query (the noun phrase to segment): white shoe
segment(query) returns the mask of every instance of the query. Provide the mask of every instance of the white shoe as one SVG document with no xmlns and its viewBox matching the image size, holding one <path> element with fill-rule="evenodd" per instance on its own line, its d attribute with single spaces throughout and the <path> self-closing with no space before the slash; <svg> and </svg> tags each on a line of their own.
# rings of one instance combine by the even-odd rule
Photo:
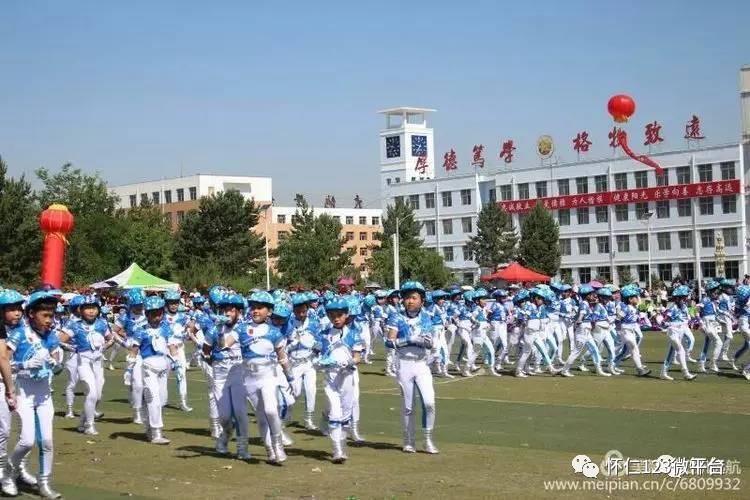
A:
<svg viewBox="0 0 750 500">
<path fill-rule="evenodd" d="M 555 367 L 552 365 L 551 364 L 548 368 L 549 373 L 552 375 L 556 375 L 560 373 L 561 371 L 562 370 Z"/>
<path fill-rule="evenodd" d="M 281 435 L 282 443 L 285 446 L 290 446 L 295 443 L 294 442 L 290 436 L 282 429 Z"/>
<path fill-rule="evenodd" d="M 574 375 L 568 370 L 564 370 L 559 374 L 565 377 L 574 377 Z"/>
<path fill-rule="evenodd" d="M 228 454 L 228 436 L 222 430 L 222 435 L 216 440 L 215 447 L 216 452 L 223 455 Z"/>
<path fill-rule="evenodd" d="M 675 380 L 665 371 L 667 370 L 662 370 L 661 374 L 660 375 L 660 379 L 665 380 L 671 381 Z"/>
<path fill-rule="evenodd" d="M 415 447 L 413 445 L 409 444 L 405 444 L 402 449 L 403 452 L 408 453 L 416 453 Z"/>
<path fill-rule="evenodd" d="M 730 363 L 732 370 L 737 371 L 739 371 L 734 360 L 733 359 Z"/>
<path fill-rule="evenodd" d="M 114 371 L 114 366 L 110 363 L 108 366 L 108 370 L 110 371 Z"/>
<path fill-rule="evenodd" d="M 439 452 L 438 448 L 437 448 L 432 440 L 432 429 L 424 429 L 423 434 L 424 432 L 424 441 L 425 439 L 424 448 L 425 453 L 432 454 L 438 454 Z"/>
<path fill-rule="evenodd" d="M 604 372 L 600 366 L 597 366 L 596 369 L 596 373 L 598 376 L 609 377 L 612 375 L 609 373 Z"/>
<path fill-rule="evenodd" d="M 91 426 L 87 426 L 83 429 L 83 433 L 86 435 L 96 435 L 100 434 L 98 432 L 93 425 L 89 425 Z"/>
<path fill-rule="evenodd" d="M 193 410 L 193 408 L 187 405 L 187 403 L 186 399 L 184 400 L 182 400 L 180 406 L 180 410 L 184 412 L 192 412 Z"/>
<path fill-rule="evenodd" d="M 528 378 L 529 375 L 522 371 L 518 371 L 515 373 L 515 377 L 520 378 Z"/>
<path fill-rule="evenodd" d="M 76 416 L 73 411 L 72 407 L 69 407 L 64 417 L 65 418 L 69 419 L 73 419 L 77 417 Z"/>
<path fill-rule="evenodd" d="M 723 352 L 720 359 L 723 361 L 730 361 L 728 354 L 724 353 Z"/>
<path fill-rule="evenodd" d="M 583 364 L 579 366 L 579 371 L 584 372 L 589 372 L 590 370 Z"/>
<path fill-rule="evenodd" d="M 133 423 L 136 424 L 143 424 L 143 422 L 140 409 L 136 409 L 135 411 L 134 409 Z"/>
<path fill-rule="evenodd" d="M 695 363 L 699 362 L 694 358 L 691 356 L 687 356 L 687 361 L 694 363 Z"/>
<path fill-rule="evenodd" d="M 494 369 L 491 369 L 490 372 L 491 375 L 496 377 L 500 377 L 503 376 Z"/>
<path fill-rule="evenodd" d="M 698 371 L 702 373 L 706 373 L 707 372 L 704 361 L 700 361 L 702 362 L 699 362 Z"/>
<path fill-rule="evenodd" d="M 696 377 L 696 375 L 688 372 L 684 374 L 683 373 L 683 378 L 687 381 L 691 381 L 695 379 Z"/>
<path fill-rule="evenodd" d="M 10 497 L 14 497 L 18 495 L 18 490 L 15 482 L 12 477 L 11 477 L 6 473 L 2 480 L 1 487 L 3 495 Z"/>
<path fill-rule="evenodd" d="M 716 363 L 712 363 L 710 367 L 709 366 L 709 370 L 715 373 L 719 373 L 721 371 Z"/>
<path fill-rule="evenodd" d="M 637 376 L 642 377 L 648 376 L 651 372 L 652 371 L 648 368 L 644 366 L 643 368 L 639 369 L 637 369 Z"/>
<path fill-rule="evenodd" d="M 750 381 L 750 370 L 748 369 L 744 369 L 746 370 L 743 370 L 742 374 L 746 379 L 746 380 Z"/>
</svg>

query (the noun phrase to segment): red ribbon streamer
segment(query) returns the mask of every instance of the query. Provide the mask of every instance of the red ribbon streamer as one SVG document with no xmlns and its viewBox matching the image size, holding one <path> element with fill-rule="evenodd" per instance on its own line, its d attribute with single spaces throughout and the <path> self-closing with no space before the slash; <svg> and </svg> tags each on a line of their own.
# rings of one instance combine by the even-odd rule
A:
<svg viewBox="0 0 750 500">
<path fill-rule="evenodd" d="M 664 172 L 663 168 L 656 162 L 651 159 L 645 155 L 637 155 L 632 151 L 628 145 L 627 140 L 627 133 L 623 130 L 619 130 L 617 135 L 617 139 L 619 144 L 628 156 L 638 162 L 642 163 L 655 169 L 658 175 L 662 175 Z"/>
</svg>

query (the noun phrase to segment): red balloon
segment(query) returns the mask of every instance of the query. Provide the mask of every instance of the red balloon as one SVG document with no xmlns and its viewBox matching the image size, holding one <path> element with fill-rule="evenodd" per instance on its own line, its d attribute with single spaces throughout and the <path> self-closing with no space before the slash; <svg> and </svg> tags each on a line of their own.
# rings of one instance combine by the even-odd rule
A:
<svg viewBox="0 0 750 500">
<path fill-rule="evenodd" d="M 629 117 L 633 115 L 635 111 L 635 101 L 630 96 L 623 94 L 612 96 L 608 103 L 608 111 L 612 116 L 615 122 L 622 123 L 628 121 Z"/>
<path fill-rule="evenodd" d="M 64 205 L 54 204 L 41 213 L 39 220 L 40 229 L 45 233 L 42 256 L 41 275 L 41 281 L 59 288 L 62 284 L 65 258 L 65 248 L 67 244 L 66 235 L 74 228 L 74 217 Z"/>
</svg>

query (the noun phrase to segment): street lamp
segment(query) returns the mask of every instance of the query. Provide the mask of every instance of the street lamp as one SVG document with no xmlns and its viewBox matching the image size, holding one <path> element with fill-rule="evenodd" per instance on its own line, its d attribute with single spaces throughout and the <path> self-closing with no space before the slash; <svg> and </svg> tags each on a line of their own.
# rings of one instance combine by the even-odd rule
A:
<svg viewBox="0 0 750 500">
<path fill-rule="evenodd" d="M 640 218 L 641 222 L 645 223 L 647 228 L 647 238 L 648 260 L 648 286 L 649 292 L 652 288 L 652 277 L 651 269 L 652 265 L 651 248 L 651 220 L 654 214 L 654 211 L 647 211 Z"/>
<path fill-rule="evenodd" d="M 396 225 L 395 232 L 392 236 L 393 244 L 394 288 L 395 289 L 399 289 L 400 285 L 400 233 L 399 229 L 401 220 L 406 218 L 410 215 L 408 214 L 400 218 L 395 216 L 395 223 Z"/>
<path fill-rule="evenodd" d="M 265 249 L 265 261 L 266 283 L 266 290 L 270 290 L 270 273 L 269 250 L 269 237 L 268 220 L 271 216 L 271 212 L 270 208 L 273 204 L 267 204 L 260 207 L 265 212 L 264 217 Z"/>
</svg>

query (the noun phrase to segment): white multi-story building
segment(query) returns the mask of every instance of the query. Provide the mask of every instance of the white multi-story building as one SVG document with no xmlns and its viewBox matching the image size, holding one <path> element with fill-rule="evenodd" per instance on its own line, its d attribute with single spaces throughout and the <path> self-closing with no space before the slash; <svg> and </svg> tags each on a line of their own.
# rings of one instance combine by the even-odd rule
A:
<svg viewBox="0 0 750 500">
<path fill-rule="evenodd" d="M 406 166 L 398 181 L 391 166 L 395 158 L 385 156 L 388 130 L 403 134 L 404 130 L 388 128 L 381 133 L 381 171 L 384 207 L 401 199 L 411 204 L 423 225 L 422 234 L 426 246 L 438 249 L 460 280 L 475 281 L 481 272 L 466 247 L 470 237 L 475 235 L 478 212 L 484 204 L 498 202 L 511 214 L 516 228 L 520 228 L 524 215 L 538 200 L 551 210 L 560 227 L 561 273 L 581 283 L 596 277 L 617 282 L 626 271 L 645 285 L 650 271 L 667 282 L 677 275 L 688 279 L 716 275 L 715 247 L 718 235 L 723 237 L 726 254 L 725 272 L 728 277 L 739 278 L 748 272 L 747 246 L 748 235 L 745 180 L 750 163 L 750 67 L 741 70 L 741 86 L 743 106 L 743 140 L 733 144 L 693 147 L 689 149 L 659 153 L 651 156 L 666 169 L 666 176 L 657 176 L 655 170 L 624 156 L 553 165 L 487 168 L 464 174 L 444 174 L 422 180 L 414 178 L 415 158 L 409 151 L 399 151 Z M 423 120 L 420 128 L 432 138 L 432 131 Z M 420 134 L 413 124 L 408 133 Z"/>
</svg>

